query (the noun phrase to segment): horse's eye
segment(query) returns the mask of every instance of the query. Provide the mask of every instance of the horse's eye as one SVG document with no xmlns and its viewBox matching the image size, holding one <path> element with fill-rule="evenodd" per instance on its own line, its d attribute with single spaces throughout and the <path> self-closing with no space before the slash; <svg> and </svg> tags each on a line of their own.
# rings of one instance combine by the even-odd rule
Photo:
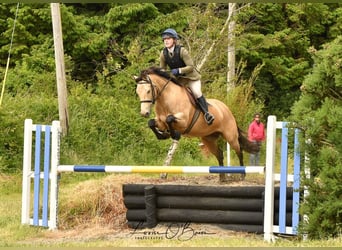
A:
<svg viewBox="0 0 342 250">
<path fill-rule="evenodd" d="M 151 91 L 152 90 L 148 90 L 147 93 L 149 94 Z"/>
</svg>

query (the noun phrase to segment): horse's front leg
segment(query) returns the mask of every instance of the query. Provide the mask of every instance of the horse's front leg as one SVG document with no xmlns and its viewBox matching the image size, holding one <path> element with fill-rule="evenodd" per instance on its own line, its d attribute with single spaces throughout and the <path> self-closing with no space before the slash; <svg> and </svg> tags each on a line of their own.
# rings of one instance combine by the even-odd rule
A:
<svg viewBox="0 0 342 250">
<path fill-rule="evenodd" d="M 157 123 L 155 119 L 152 119 L 148 121 L 148 125 L 152 131 L 153 131 L 157 138 L 157 139 L 162 140 L 170 138 L 170 133 L 168 133 L 168 132 L 164 130 L 160 130 L 158 127 Z"/>
<path fill-rule="evenodd" d="M 169 129 L 171 138 L 173 139 L 172 145 L 171 145 L 164 163 L 164 166 L 169 166 L 175 152 L 177 148 L 179 140 L 181 136 L 181 133 L 173 128 L 173 123 L 176 122 L 176 118 L 172 115 L 170 115 L 166 118 L 166 122 L 168 125 Z M 167 177 L 167 173 L 161 173 L 160 176 L 162 179 L 166 179 Z"/>
<path fill-rule="evenodd" d="M 177 132 L 173 127 L 173 124 L 177 121 L 176 117 L 173 115 L 168 115 L 166 119 L 166 122 L 168 125 L 171 138 L 175 140 L 179 140 L 181 136 L 181 134 L 178 130 Z"/>
</svg>

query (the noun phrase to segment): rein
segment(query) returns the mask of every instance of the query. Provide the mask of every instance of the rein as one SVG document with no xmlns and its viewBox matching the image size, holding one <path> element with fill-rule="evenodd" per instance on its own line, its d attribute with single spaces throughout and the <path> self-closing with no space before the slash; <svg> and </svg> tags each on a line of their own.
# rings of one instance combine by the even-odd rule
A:
<svg viewBox="0 0 342 250">
<path fill-rule="evenodd" d="M 161 90 L 160 91 L 157 87 L 152 81 L 148 75 L 146 75 L 147 79 L 139 82 L 138 84 L 149 84 L 151 85 L 152 93 L 152 100 L 142 100 L 139 102 L 144 103 L 150 103 L 154 104 L 156 100 L 160 97 L 162 93 L 166 88 L 170 82 L 171 80 L 172 79 L 168 79 L 166 83 L 162 86 Z"/>
</svg>

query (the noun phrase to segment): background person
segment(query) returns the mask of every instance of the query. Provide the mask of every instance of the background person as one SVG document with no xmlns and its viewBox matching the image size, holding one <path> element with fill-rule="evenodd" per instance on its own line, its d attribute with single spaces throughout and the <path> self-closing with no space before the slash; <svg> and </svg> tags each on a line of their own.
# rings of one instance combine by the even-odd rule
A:
<svg viewBox="0 0 342 250">
<path fill-rule="evenodd" d="M 264 125 L 260 120 L 261 116 L 260 113 L 256 113 L 253 120 L 250 124 L 248 130 L 248 139 L 253 142 L 259 145 L 259 151 L 255 154 L 250 154 L 250 166 L 259 166 L 260 154 L 260 150 L 262 142 L 263 141 L 265 140 L 265 129 Z"/>
</svg>

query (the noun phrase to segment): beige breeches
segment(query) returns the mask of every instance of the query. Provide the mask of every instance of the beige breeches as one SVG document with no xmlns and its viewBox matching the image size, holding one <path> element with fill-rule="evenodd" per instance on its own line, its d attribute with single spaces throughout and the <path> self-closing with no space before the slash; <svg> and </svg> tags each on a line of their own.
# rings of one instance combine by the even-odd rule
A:
<svg viewBox="0 0 342 250">
<path fill-rule="evenodd" d="M 201 85 L 201 81 L 199 80 L 191 81 L 193 80 L 188 80 L 188 83 L 187 83 L 189 87 L 192 91 L 195 97 L 198 98 L 202 96 Z"/>
</svg>

